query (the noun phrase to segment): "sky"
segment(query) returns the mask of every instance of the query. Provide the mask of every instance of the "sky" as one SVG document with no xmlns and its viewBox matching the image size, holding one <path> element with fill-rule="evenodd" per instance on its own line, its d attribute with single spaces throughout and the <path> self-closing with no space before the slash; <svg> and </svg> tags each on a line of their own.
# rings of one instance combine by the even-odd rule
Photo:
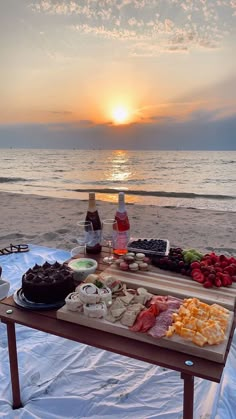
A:
<svg viewBox="0 0 236 419">
<path fill-rule="evenodd" d="M 202 149 L 236 150 L 236 0 L 9 0 L 0 0 L 0 147 L 131 149 Z"/>
</svg>

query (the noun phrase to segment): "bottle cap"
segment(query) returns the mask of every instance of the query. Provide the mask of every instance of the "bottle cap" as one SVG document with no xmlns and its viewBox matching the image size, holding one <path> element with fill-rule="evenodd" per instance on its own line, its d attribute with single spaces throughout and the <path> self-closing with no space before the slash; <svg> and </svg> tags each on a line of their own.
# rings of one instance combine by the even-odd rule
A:
<svg viewBox="0 0 236 419">
<path fill-rule="evenodd" d="M 95 192 L 89 192 L 89 199 L 95 199 Z"/>
</svg>

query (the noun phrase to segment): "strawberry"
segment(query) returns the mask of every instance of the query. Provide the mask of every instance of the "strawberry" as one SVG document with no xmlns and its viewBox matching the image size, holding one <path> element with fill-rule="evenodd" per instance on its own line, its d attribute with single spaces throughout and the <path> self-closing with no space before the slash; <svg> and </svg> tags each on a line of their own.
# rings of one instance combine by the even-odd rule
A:
<svg viewBox="0 0 236 419">
<path fill-rule="evenodd" d="M 232 284 L 231 278 L 227 275 L 223 275 L 222 281 L 222 285 L 224 286 L 228 286 L 230 281 L 231 281 Z"/>
<path fill-rule="evenodd" d="M 208 276 L 208 280 L 213 281 L 215 280 L 216 276 L 214 273 L 210 273 Z"/>
<path fill-rule="evenodd" d="M 229 275 L 233 275 L 234 273 L 234 268 L 230 265 L 224 268 L 224 273 L 228 273 Z"/>
<path fill-rule="evenodd" d="M 221 286 L 230 286 L 234 282 L 236 282 L 236 258 L 232 256 L 233 257 L 228 257 L 222 254 L 218 255 L 214 252 L 204 255 L 200 261 L 193 261 L 190 266 L 192 279 L 198 282 L 203 284 L 205 288 L 209 288 L 212 286 L 220 287 Z"/>
<path fill-rule="evenodd" d="M 195 261 L 190 264 L 191 269 L 199 269 L 201 265 L 200 264 L 199 262 Z"/>
<path fill-rule="evenodd" d="M 227 277 L 228 283 L 228 285 L 232 285 L 233 281 L 232 282 L 232 278 L 229 274 Z"/>
<path fill-rule="evenodd" d="M 228 266 L 228 262 L 225 260 L 221 262 L 221 268 L 223 269 L 227 267 Z"/>
<path fill-rule="evenodd" d="M 210 254 L 210 258 L 213 265 L 214 264 L 218 261 L 218 257 L 215 253 L 211 253 L 213 254 Z"/>
<path fill-rule="evenodd" d="M 191 276 L 193 279 L 194 280 L 200 283 L 204 283 L 205 282 L 205 278 L 203 274 L 200 269 L 196 269 L 196 268 L 191 271 Z"/>
<path fill-rule="evenodd" d="M 211 281 L 207 280 L 208 281 L 205 281 L 203 285 L 205 288 L 209 288 L 213 287 L 213 283 Z"/>
<path fill-rule="evenodd" d="M 236 275 L 236 263 L 232 263 L 229 265 L 233 270 L 233 274 Z"/>
<path fill-rule="evenodd" d="M 221 287 L 222 286 L 222 282 L 221 279 L 217 278 L 216 278 L 214 282 L 215 286 L 217 287 Z"/>
</svg>

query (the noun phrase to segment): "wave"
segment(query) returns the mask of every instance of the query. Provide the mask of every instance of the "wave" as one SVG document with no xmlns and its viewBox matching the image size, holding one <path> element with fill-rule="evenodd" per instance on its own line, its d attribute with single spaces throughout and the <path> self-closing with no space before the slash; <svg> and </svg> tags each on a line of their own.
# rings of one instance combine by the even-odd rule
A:
<svg viewBox="0 0 236 419">
<path fill-rule="evenodd" d="M 110 188 L 106 188 L 100 189 L 95 188 L 91 189 L 74 189 L 74 192 L 94 192 L 102 194 L 109 194 L 116 193 L 116 195 L 119 191 L 123 191 L 128 195 L 147 196 L 162 197 L 183 198 L 192 199 L 196 199 L 203 198 L 207 199 L 224 200 L 235 200 L 236 196 L 225 195 L 211 194 L 200 194 L 184 192 L 174 192 L 156 191 L 134 190 L 127 190 L 126 188 L 114 189 Z"/>
<path fill-rule="evenodd" d="M 21 178 L 17 177 L 0 177 L 0 183 L 9 183 L 20 182 L 24 182 L 28 180 L 28 179 Z"/>
</svg>

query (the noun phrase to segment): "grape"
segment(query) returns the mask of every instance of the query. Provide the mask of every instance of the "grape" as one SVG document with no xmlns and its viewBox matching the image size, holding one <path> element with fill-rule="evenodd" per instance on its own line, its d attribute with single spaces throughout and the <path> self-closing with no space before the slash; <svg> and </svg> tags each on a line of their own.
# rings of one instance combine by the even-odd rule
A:
<svg viewBox="0 0 236 419">
<path fill-rule="evenodd" d="M 162 269 L 168 270 L 186 275 L 190 275 L 191 270 L 189 264 L 185 262 L 183 257 L 182 250 L 181 248 L 170 248 L 170 250 L 168 256 L 162 257 L 164 256 L 153 256 L 152 259 L 152 264 Z"/>
</svg>

